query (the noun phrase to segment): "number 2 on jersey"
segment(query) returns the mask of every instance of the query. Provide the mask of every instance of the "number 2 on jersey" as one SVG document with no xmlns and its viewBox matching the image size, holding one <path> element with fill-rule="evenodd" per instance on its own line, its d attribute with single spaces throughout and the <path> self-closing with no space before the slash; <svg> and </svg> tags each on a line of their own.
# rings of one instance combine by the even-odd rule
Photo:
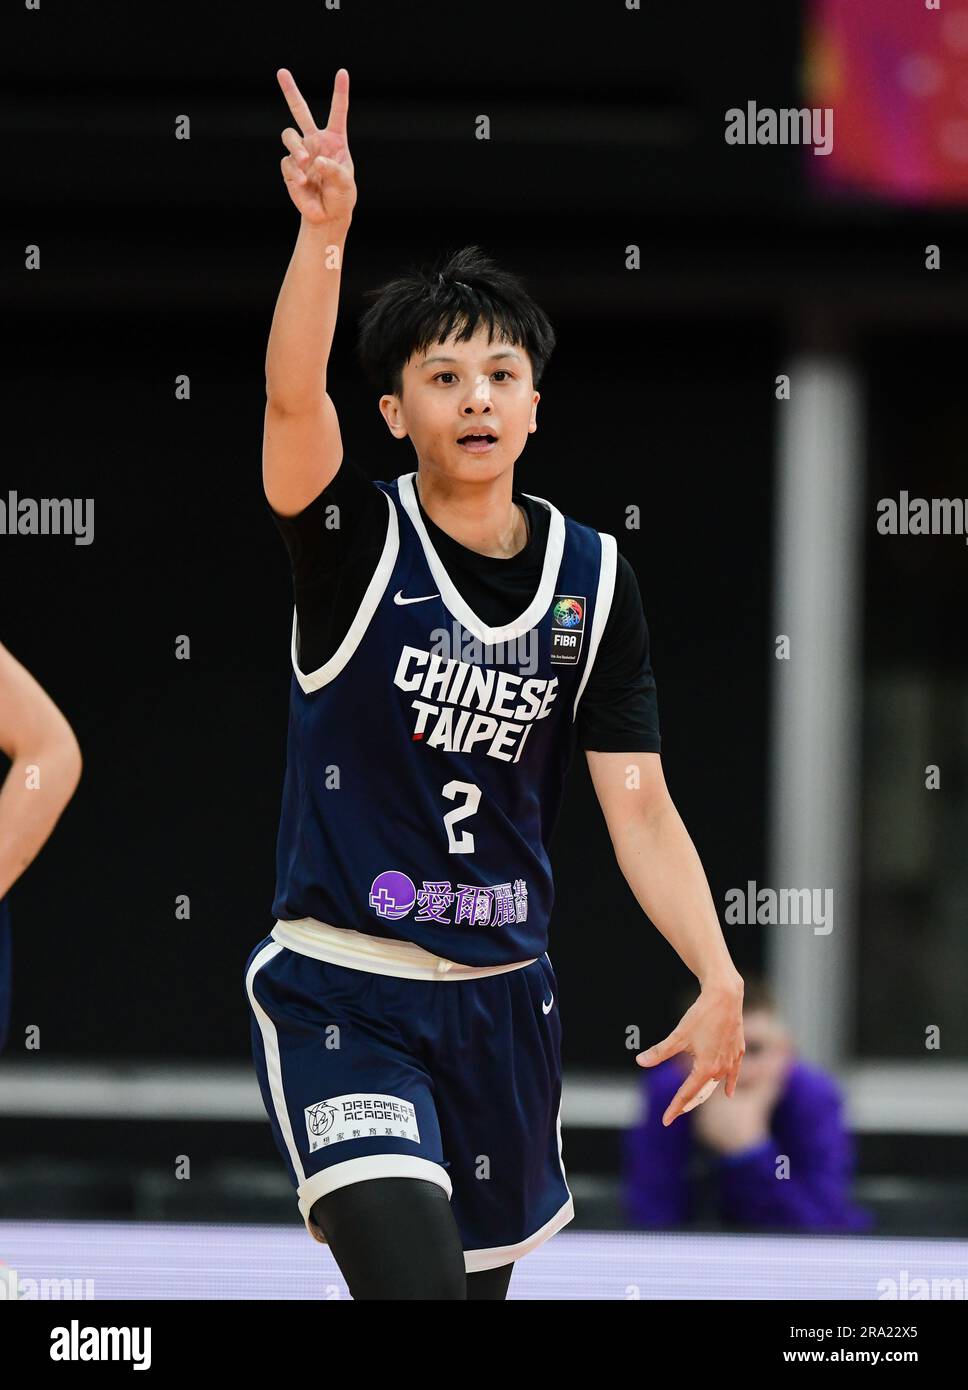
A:
<svg viewBox="0 0 968 1390">
<path fill-rule="evenodd" d="M 457 780 L 451 780 L 442 787 L 442 794 L 450 800 L 454 800 L 460 793 L 466 797 L 464 804 L 457 806 L 442 817 L 447 830 L 449 853 L 474 854 L 474 835 L 465 829 L 459 836 L 455 835 L 454 828 L 456 822 L 474 815 L 479 807 L 481 796 L 481 789 L 477 785 Z"/>
</svg>

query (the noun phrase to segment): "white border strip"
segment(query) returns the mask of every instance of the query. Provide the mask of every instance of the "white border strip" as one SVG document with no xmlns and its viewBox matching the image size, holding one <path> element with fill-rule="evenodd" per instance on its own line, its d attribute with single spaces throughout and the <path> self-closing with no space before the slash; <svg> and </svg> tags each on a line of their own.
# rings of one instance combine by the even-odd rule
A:
<svg viewBox="0 0 968 1390">
<path fill-rule="evenodd" d="M 293 1133 L 290 1116 L 285 1096 L 278 1036 L 274 1023 L 258 1001 L 254 990 L 255 978 L 261 969 L 286 948 L 273 941 L 265 946 L 253 959 L 247 972 L 246 987 L 250 1002 L 262 1036 L 267 1078 L 274 1109 L 299 1185 L 305 1184 L 306 1179 L 298 1147 Z"/>
<path fill-rule="evenodd" d="M 556 590 L 565 542 L 565 521 L 562 513 L 548 500 L 529 494 L 525 494 L 546 507 L 551 515 L 541 577 L 536 593 L 527 609 L 516 619 L 501 627 L 488 627 L 481 622 L 454 585 L 436 551 L 421 517 L 414 482 L 416 471 L 398 478 L 398 491 L 401 502 L 415 529 L 424 553 L 424 557 L 439 591 L 445 607 L 464 628 L 485 645 L 496 645 L 527 634 L 546 613 Z"/>
<path fill-rule="evenodd" d="M 573 706 L 572 721 L 576 720 L 578 704 L 591 672 L 600 644 L 613 601 L 617 569 L 617 544 L 615 538 L 607 533 L 599 533 L 601 544 L 600 569 L 593 617 L 585 666 Z"/>
<path fill-rule="evenodd" d="M 294 606 L 291 645 L 291 661 L 297 679 L 304 693 L 310 693 L 328 684 L 343 670 L 359 645 L 385 592 L 393 571 L 399 549 L 399 528 L 396 507 L 390 495 L 385 493 L 389 511 L 386 537 L 381 555 L 355 616 L 341 643 L 328 661 L 311 673 L 303 673 L 298 664 L 298 628 L 297 611 Z"/>
</svg>

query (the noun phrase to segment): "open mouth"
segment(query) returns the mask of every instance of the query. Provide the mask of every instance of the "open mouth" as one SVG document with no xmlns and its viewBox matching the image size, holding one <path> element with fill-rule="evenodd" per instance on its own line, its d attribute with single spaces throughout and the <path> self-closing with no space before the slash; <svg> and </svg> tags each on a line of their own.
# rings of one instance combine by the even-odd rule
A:
<svg viewBox="0 0 968 1390">
<path fill-rule="evenodd" d="M 464 436 L 456 442 L 467 452 L 476 453 L 487 453 L 498 441 L 495 435 L 483 433 Z"/>
</svg>

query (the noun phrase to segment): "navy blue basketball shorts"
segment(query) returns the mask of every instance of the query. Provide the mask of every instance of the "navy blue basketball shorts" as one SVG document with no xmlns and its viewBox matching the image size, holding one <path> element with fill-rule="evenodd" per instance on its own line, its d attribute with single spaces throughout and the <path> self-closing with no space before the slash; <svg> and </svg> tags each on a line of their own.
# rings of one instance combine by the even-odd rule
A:
<svg viewBox="0 0 968 1390">
<path fill-rule="evenodd" d="M 324 1245 L 325 1237 L 310 1216 L 314 1201 L 342 1186 L 372 1178 L 409 1176 L 438 1183 L 449 1197 L 462 1242 L 467 1273 L 498 1267 L 532 1252 L 575 1216 L 562 1160 L 560 1034 L 557 982 L 548 955 L 505 972 L 460 979 L 452 975 L 421 979 L 344 966 L 288 948 L 270 935 L 255 946 L 245 965 L 245 983 L 250 1006 L 253 1056 L 265 1107 L 309 1233 Z"/>
</svg>

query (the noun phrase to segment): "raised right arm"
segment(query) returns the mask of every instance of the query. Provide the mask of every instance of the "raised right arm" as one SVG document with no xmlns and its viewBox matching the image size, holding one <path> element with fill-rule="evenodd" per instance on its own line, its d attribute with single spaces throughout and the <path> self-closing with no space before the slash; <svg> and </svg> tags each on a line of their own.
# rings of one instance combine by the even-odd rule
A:
<svg viewBox="0 0 968 1390">
<path fill-rule="evenodd" d="M 287 128 L 281 137 L 290 153 L 280 161 L 288 192 L 301 215 L 300 230 L 274 312 L 266 357 L 266 408 L 263 448 L 263 485 L 269 505 L 282 516 L 292 516 L 304 509 L 331 482 L 342 461 L 343 449 L 336 409 L 327 391 L 327 369 L 335 328 L 345 241 L 356 200 L 354 172 L 347 141 L 348 73 L 342 68 L 337 72 L 327 129 L 318 131 L 308 106 L 287 69 L 280 69 L 277 76 L 299 130 Z"/>
</svg>

